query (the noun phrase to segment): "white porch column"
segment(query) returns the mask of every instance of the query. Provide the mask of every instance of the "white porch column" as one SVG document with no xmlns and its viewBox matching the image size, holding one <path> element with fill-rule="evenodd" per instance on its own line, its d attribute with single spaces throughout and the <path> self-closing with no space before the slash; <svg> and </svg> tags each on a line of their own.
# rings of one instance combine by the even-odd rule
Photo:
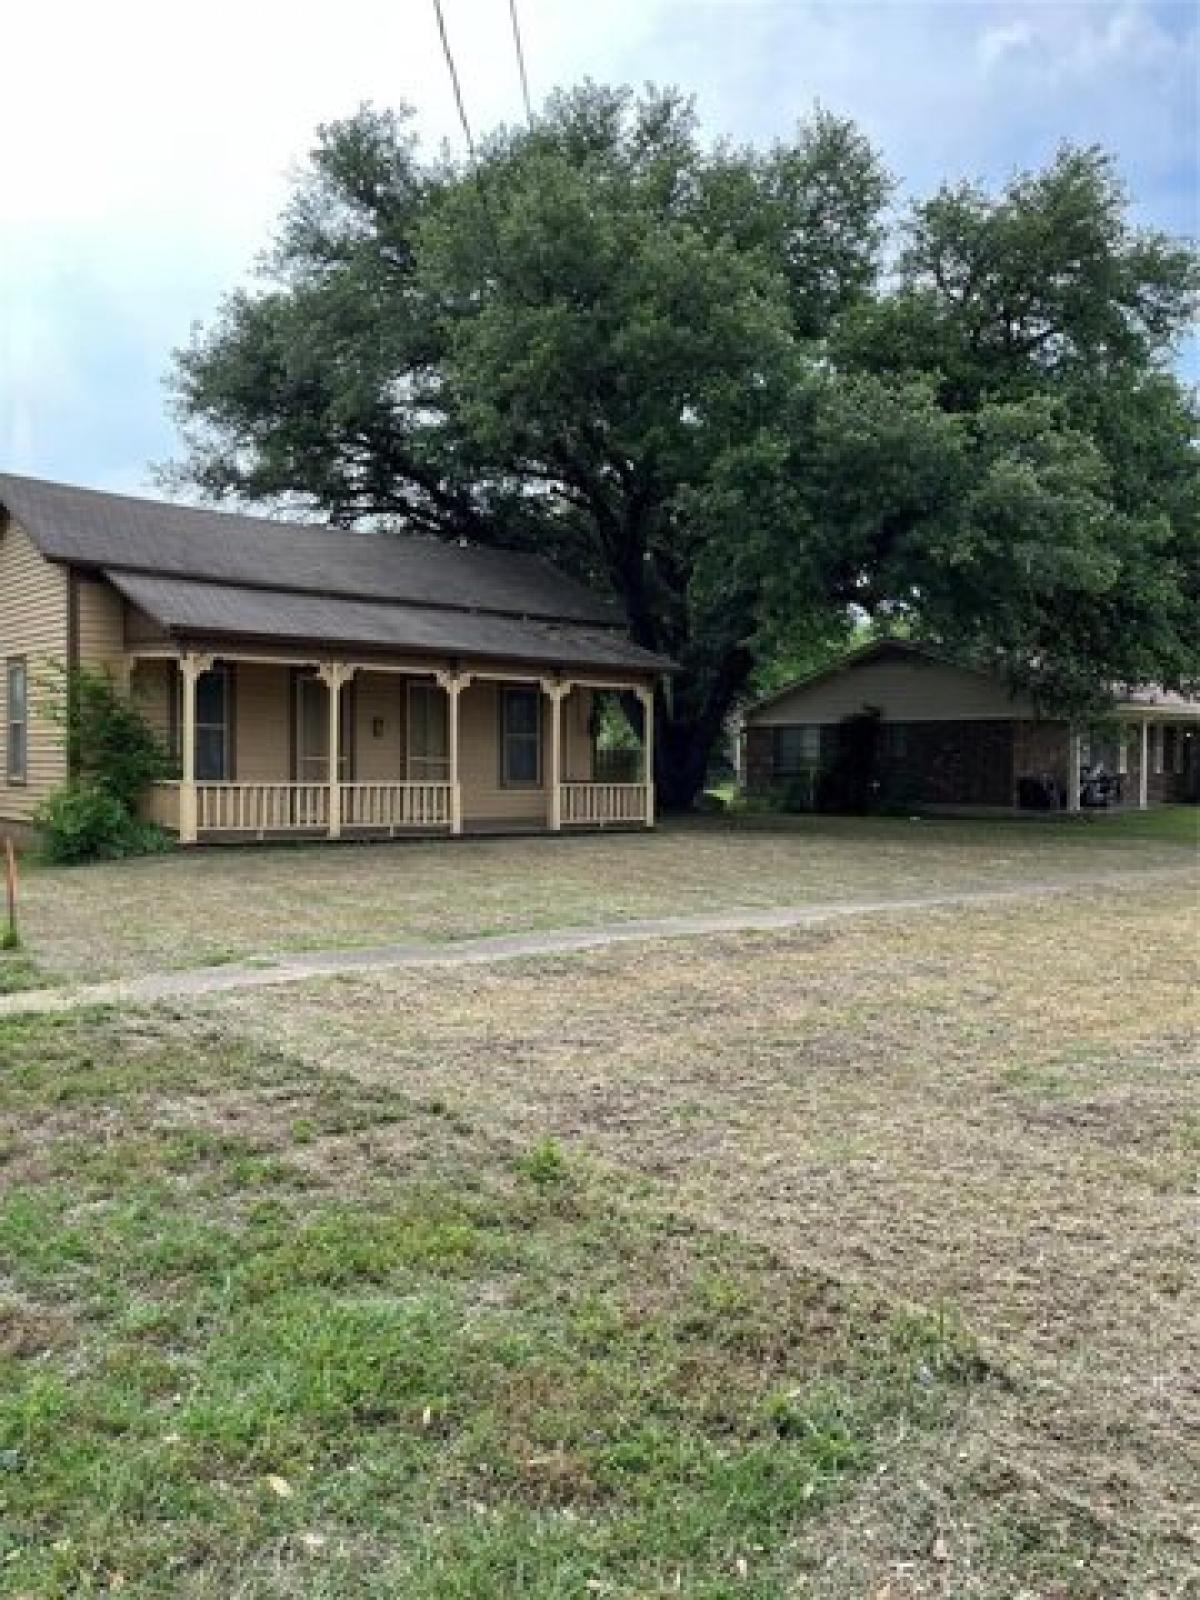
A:
<svg viewBox="0 0 1200 1600">
<path fill-rule="evenodd" d="M 653 686 L 639 688 L 637 692 L 643 708 L 643 780 L 646 791 L 646 812 L 645 825 L 649 828 L 655 825 L 654 741 L 655 737 L 655 692 Z"/>
<path fill-rule="evenodd" d="M 452 671 L 439 671 L 435 679 L 447 694 L 448 783 L 450 792 L 450 826 L 452 835 L 461 835 L 463 827 L 462 793 L 460 771 L 460 734 L 459 695 L 471 683 L 471 675 Z"/>
<path fill-rule="evenodd" d="M 179 795 L 179 840 L 181 844 L 195 843 L 198 835 L 195 766 L 196 706 L 196 686 L 199 676 L 212 668 L 213 657 L 187 651 L 180 659 L 181 689 L 181 777 Z"/>
<path fill-rule="evenodd" d="M 354 676 L 354 669 L 339 663 L 327 663 L 318 667 L 318 676 L 326 685 L 328 692 L 328 837 L 335 839 L 341 837 L 341 787 L 340 772 L 341 688 Z"/>
<path fill-rule="evenodd" d="M 559 680 L 542 680 L 542 688 L 550 702 L 550 754 L 548 779 L 549 795 L 548 824 L 550 831 L 562 831 L 562 704 L 573 685 Z"/>
<path fill-rule="evenodd" d="M 1080 795 L 1082 756 L 1082 733 L 1073 726 L 1069 732 L 1067 795 L 1067 812 L 1076 812 L 1080 811 Z"/>
<path fill-rule="evenodd" d="M 1140 755 L 1138 801 L 1138 809 L 1148 809 L 1150 749 L 1149 724 L 1148 719 L 1143 719 L 1140 726 Z"/>
</svg>

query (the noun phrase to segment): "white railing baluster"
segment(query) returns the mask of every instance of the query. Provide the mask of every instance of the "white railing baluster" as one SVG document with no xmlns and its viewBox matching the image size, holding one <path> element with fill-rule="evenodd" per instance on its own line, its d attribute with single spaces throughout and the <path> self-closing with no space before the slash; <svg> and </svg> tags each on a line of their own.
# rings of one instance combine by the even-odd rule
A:
<svg viewBox="0 0 1200 1600">
<path fill-rule="evenodd" d="M 329 792 L 326 784 L 202 782 L 196 785 L 197 828 L 205 833 L 256 834 L 318 831 L 328 826 Z M 423 781 L 373 782 L 341 785 L 343 822 L 346 826 L 379 829 L 448 827 L 451 813 L 449 784 Z M 582 820 L 572 790 L 592 786 L 568 786 L 564 813 L 568 820 Z"/>
<path fill-rule="evenodd" d="M 645 823 L 647 816 L 647 786 L 643 783 L 603 783 L 569 782 L 561 786 L 561 812 L 563 823 L 590 826 L 603 826 L 609 823 Z"/>
</svg>

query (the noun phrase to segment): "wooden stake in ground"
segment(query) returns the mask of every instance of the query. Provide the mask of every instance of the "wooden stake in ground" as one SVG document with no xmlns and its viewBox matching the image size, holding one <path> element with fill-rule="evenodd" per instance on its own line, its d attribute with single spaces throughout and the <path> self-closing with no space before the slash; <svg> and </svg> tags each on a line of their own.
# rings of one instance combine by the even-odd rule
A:
<svg viewBox="0 0 1200 1600">
<path fill-rule="evenodd" d="M 4 842 L 6 902 L 6 922 L 3 934 L 0 938 L 0 948 L 15 949 L 19 944 L 16 910 L 17 900 L 17 870 L 14 846 L 10 836 L 6 836 Z"/>
</svg>

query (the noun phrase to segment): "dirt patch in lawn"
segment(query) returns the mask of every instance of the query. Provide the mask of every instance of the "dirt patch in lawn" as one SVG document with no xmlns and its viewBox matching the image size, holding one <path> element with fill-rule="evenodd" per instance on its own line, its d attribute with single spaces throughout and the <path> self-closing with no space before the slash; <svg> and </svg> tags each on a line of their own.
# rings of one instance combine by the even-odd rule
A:
<svg viewBox="0 0 1200 1600">
<path fill-rule="evenodd" d="M 548 1135 L 645 1180 L 695 1217 L 734 1227 L 807 1265 L 967 1319 L 1012 1384 L 978 1399 L 953 1441 L 928 1447 L 920 1473 L 899 1483 L 872 1479 L 853 1523 L 833 1519 L 810 1537 L 813 1559 L 830 1562 L 821 1595 L 1090 1596 L 1176 1594 L 1198 1560 L 1192 1514 L 1200 1494 L 1194 1188 L 1200 1143 L 1196 993 L 1197 898 L 1188 883 L 979 910 L 885 917 L 812 932 L 643 947 L 495 970 L 390 974 L 226 1001 L 222 1017 L 370 1081 L 400 1086 L 524 1144 Z"/>
</svg>

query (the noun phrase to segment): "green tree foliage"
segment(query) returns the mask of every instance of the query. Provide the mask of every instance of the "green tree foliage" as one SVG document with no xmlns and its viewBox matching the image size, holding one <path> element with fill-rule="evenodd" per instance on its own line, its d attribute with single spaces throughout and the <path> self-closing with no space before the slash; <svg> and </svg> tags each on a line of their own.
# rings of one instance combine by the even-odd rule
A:
<svg viewBox="0 0 1200 1600">
<path fill-rule="evenodd" d="M 1095 152 L 1065 152 L 1047 172 L 1018 180 L 1000 197 L 950 188 L 913 212 L 892 280 L 879 280 L 889 178 L 854 126 L 823 114 L 768 151 L 704 145 L 688 103 L 674 92 L 633 94 L 588 86 L 554 98 L 532 128 L 498 132 L 473 170 L 420 159 L 405 117 L 368 110 L 325 129 L 284 217 L 261 290 L 236 295 L 178 359 L 173 383 L 190 450 L 181 474 L 206 492 L 322 512 L 336 523 L 373 522 L 542 552 L 621 599 L 637 642 L 673 655 L 684 669 L 657 721 L 659 789 L 666 804 L 692 799 L 718 728 L 761 660 L 778 653 L 809 660 L 864 623 L 916 632 L 992 657 L 1051 698 L 1094 701 L 1113 677 L 1180 681 L 1197 668 L 1187 615 L 1197 598 L 1194 412 L 1165 363 L 1198 284 L 1194 258 L 1160 237 L 1131 231 L 1112 168 Z"/>
</svg>

